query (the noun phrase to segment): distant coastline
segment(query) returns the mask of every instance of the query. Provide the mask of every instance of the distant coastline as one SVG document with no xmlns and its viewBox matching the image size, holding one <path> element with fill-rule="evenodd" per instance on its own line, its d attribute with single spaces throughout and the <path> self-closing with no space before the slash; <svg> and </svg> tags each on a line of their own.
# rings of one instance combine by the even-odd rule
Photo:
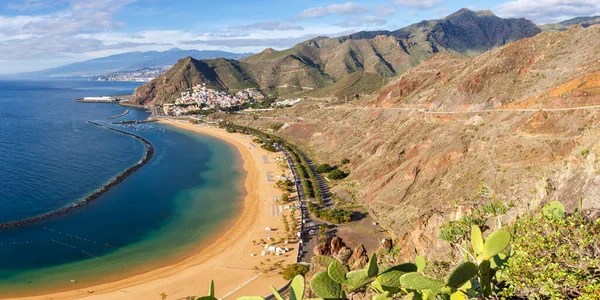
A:
<svg viewBox="0 0 600 300">
<path fill-rule="evenodd" d="M 151 143 L 143 137 L 121 130 L 109 127 L 92 121 L 88 121 L 89 124 L 130 136 L 140 141 L 145 145 L 146 151 L 142 159 L 138 162 L 113 178 L 101 187 L 90 194 L 85 198 L 69 206 L 37 216 L 16 221 L 5 222 L 0 224 L 0 230 L 14 228 L 38 222 L 71 212 L 76 209 L 84 206 L 97 199 L 103 194 L 124 180 L 148 162 L 150 161 L 154 154 L 154 149 Z"/>
</svg>

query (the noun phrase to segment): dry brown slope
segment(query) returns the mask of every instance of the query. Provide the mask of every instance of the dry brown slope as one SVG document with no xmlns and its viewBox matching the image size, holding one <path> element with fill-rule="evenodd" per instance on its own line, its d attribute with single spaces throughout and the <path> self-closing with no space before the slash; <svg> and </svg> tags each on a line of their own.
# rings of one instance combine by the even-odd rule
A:
<svg viewBox="0 0 600 300">
<path fill-rule="evenodd" d="M 597 74 L 600 58 L 597 46 L 600 27 L 578 28 L 560 34 L 547 34 L 521 41 L 472 59 L 437 58 L 411 70 L 371 99 L 348 106 L 319 108 L 309 101 L 290 110 L 270 113 L 257 122 L 249 116 L 243 119 L 236 117 L 236 122 L 265 126 L 274 122 L 287 122 L 281 134 L 308 149 L 322 162 L 337 163 L 343 158 L 350 158 L 352 175 L 346 180 L 357 183 L 360 193 L 360 199 L 381 222 L 395 233 L 404 243 L 403 250 L 408 260 L 416 252 L 436 256 L 436 249 L 442 249 L 437 238 L 437 226 L 460 215 L 476 204 L 471 199 L 482 182 L 492 190 L 495 198 L 515 205 L 512 213 L 523 212 L 549 200 L 559 199 L 574 208 L 578 197 L 582 197 L 584 206 L 597 206 L 600 193 L 600 143 L 597 137 L 600 132 L 600 109 L 563 111 L 503 111 L 479 113 L 431 113 L 415 110 L 381 109 L 385 106 L 417 106 L 460 111 L 484 107 L 535 107 L 540 103 L 548 107 L 600 104 L 600 95 L 595 92 L 599 84 Z M 578 41 L 580 47 L 565 47 Z M 504 82 L 512 77 L 517 81 Z"/>
<path fill-rule="evenodd" d="M 425 62 L 418 68 L 413 69 L 381 90 L 377 99 L 372 99 L 371 104 L 386 107 L 422 107 L 437 111 L 472 110 L 495 108 L 525 108 L 566 107 L 598 104 L 597 74 L 600 70 L 600 26 L 593 26 L 588 28 L 574 27 L 567 31 L 541 34 L 533 38 L 523 39 L 497 50 L 486 53 L 471 59 L 456 59 L 440 56 Z"/>
</svg>

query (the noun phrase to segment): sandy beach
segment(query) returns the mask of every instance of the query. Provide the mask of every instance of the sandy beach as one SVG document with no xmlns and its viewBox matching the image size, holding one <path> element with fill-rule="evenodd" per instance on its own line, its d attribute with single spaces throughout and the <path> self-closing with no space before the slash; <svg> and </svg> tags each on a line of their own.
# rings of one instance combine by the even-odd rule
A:
<svg viewBox="0 0 600 300">
<path fill-rule="evenodd" d="M 200 245 L 198 252 L 177 263 L 128 278 L 95 286 L 76 289 L 69 291 L 32 297 L 11 299 L 87 299 L 100 300 L 161 299 L 160 293 L 165 293 L 168 299 L 186 299 L 205 295 L 211 279 L 215 281 L 217 298 L 235 299 L 243 295 L 265 296 L 270 294 L 269 286 L 273 285 L 278 288 L 286 283 L 277 270 L 270 272 L 261 272 L 278 262 L 284 266 L 296 261 L 298 248 L 295 240 L 287 245 L 279 244 L 280 247 L 289 247 L 291 251 L 279 256 L 272 255 L 262 256 L 263 246 L 260 241 L 272 238 L 278 241 L 286 236 L 282 220 L 282 212 L 289 216 L 290 212 L 273 201 L 274 197 L 282 195 L 282 191 L 275 186 L 275 182 L 282 173 L 291 174 L 287 168 L 283 170 L 282 163 L 275 162 L 282 154 L 268 152 L 253 144 L 250 137 L 239 134 L 231 134 L 221 129 L 170 120 L 160 120 L 161 123 L 202 134 L 209 135 L 227 142 L 236 148 L 241 156 L 246 174 L 244 181 L 246 193 L 240 212 L 227 228 L 211 242 Z M 275 230 L 269 231 L 265 230 L 266 226 Z M 267 178 L 268 173 L 272 181 Z"/>
</svg>

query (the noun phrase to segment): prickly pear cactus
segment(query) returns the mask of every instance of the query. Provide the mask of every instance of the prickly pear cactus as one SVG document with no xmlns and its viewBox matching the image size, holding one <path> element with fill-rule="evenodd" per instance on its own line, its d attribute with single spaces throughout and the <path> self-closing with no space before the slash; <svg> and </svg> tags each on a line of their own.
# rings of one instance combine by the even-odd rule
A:
<svg viewBox="0 0 600 300">
<path fill-rule="evenodd" d="M 277 300 L 284 300 L 284 299 L 279 293 L 275 287 L 271 285 L 270 288 L 272 293 Z"/>
<path fill-rule="evenodd" d="M 365 286 L 371 282 L 373 281 L 374 277 L 370 277 L 367 270 L 363 269 L 359 270 L 357 270 L 349 272 L 346 276 L 346 280 L 345 284 L 351 289 L 348 291 L 353 291 L 360 288 Z"/>
<path fill-rule="evenodd" d="M 482 259 L 487 260 L 503 251 L 505 248 L 509 246 L 511 239 L 511 234 L 507 230 L 501 229 L 492 233 L 485 241 L 482 252 Z"/>
<path fill-rule="evenodd" d="M 423 272 L 426 266 L 426 261 L 424 257 L 420 255 L 417 255 L 415 258 L 415 264 L 417 267 L 417 271 L 419 272 Z"/>
<path fill-rule="evenodd" d="M 395 266 L 388 269 L 382 273 L 377 277 L 377 281 L 383 286 L 392 287 L 396 287 L 400 286 L 399 281 L 400 277 L 407 273 L 416 272 L 418 268 L 417 266 L 411 263 L 406 263 L 399 265 Z"/>
<path fill-rule="evenodd" d="M 561 203 L 557 201 L 552 201 L 542 209 L 542 213 L 547 217 L 563 218 L 566 212 L 565 206 Z"/>
<path fill-rule="evenodd" d="M 390 293 L 386 291 L 380 294 L 376 294 L 372 299 L 373 300 L 392 300 L 393 298 L 389 296 Z"/>
<path fill-rule="evenodd" d="M 443 282 L 436 281 L 425 277 L 417 273 L 413 272 L 414 273 L 410 273 L 402 275 L 399 280 L 400 283 L 403 288 L 421 291 L 426 290 L 430 290 L 437 294 L 444 286 Z"/>
<path fill-rule="evenodd" d="M 342 265 L 341 263 L 336 260 L 329 264 L 327 271 L 328 274 L 331 279 L 340 284 L 345 284 L 346 280 L 347 268 Z"/>
<path fill-rule="evenodd" d="M 471 279 L 477 275 L 478 271 L 478 266 L 471 262 L 464 262 L 455 269 L 454 270 L 449 277 L 447 282 L 447 286 L 454 288 L 459 288 Z"/>
<path fill-rule="evenodd" d="M 482 253 L 484 244 L 482 235 L 481 230 L 478 225 L 472 225 L 471 232 L 471 244 L 473 251 L 476 256 L 478 256 Z"/>
<path fill-rule="evenodd" d="M 218 300 L 214 295 L 214 282 L 212 279 L 209 286 L 209 292 L 208 290 L 209 295 L 207 296 L 200 297 L 195 300 Z"/>
<path fill-rule="evenodd" d="M 485 297 L 489 297 L 492 293 L 491 278 L 491 274 L 490 263 L 488 260 L 484 260 L 479 266 L 480 282 L 482 292 Z"/>
<path fill-rule="evenodd" d="M 368 263 L 367 272 L 367 273 L 369 277 L 373 277 L 377 275 L 379 271 L 379 269 L 377 263 L 377 257 L 375 253 L 373 253 Z"/>
<path fill-rule="evenodd" d="M 317 296 L 321 298 L 332 299 L 336 299 L 341 297 L 342 293 L 342 286 L 338 283 L 331 279 L 326 271 L 321 271 L 314 276 L 310 283 L 311 289 Z"/>
<path fill-rule="evenodd" d="M 305 282 L 305 278 L 301 275 L 296 275 L 293 279 L 291 283 L 291 285 L 290 300 L 302 300 L 304 296 Z"/>
</svg>

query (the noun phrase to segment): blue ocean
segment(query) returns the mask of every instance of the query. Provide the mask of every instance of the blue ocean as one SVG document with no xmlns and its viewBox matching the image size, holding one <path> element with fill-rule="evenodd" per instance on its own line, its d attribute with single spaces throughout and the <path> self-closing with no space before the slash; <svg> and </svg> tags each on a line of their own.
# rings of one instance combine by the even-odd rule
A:
<svg viewBox="0 0 600 300">
<path fill-rule="evenodd" d="M 92 121 L 140 135 L 151 142 L 155 150 L 154 157 L 139 170 L 89 204 L 72 212 L 33 224 L 0 231 L 0 297 L 11 295 L 32 295 L 87 286 L 149 270 L 183 258 L 199 247 L 235 216 L 243 193 L 240 159 L 231 146 L 211 137 L 191 133 L 157 123 L 148 123 L 137 126 L 122 126 L 111 122 L 148 118 L 149 113 L 144 110 L 122 107 L 112 103 L 75 103 L 74 98 L 130 94 L 139 85 L 135 83 L 93 82 L 82 80 L 61 79 L 37 81 L 0 81 L 0 223 L 16 221 L 41 215 L 76 203 L 140 160 L 146 151 L 143 143 L 130 136 L 88 124 Z M 129 108 L 131 113 L 114 120 L 108 118 L 122 113 Z"/>
</svg>

